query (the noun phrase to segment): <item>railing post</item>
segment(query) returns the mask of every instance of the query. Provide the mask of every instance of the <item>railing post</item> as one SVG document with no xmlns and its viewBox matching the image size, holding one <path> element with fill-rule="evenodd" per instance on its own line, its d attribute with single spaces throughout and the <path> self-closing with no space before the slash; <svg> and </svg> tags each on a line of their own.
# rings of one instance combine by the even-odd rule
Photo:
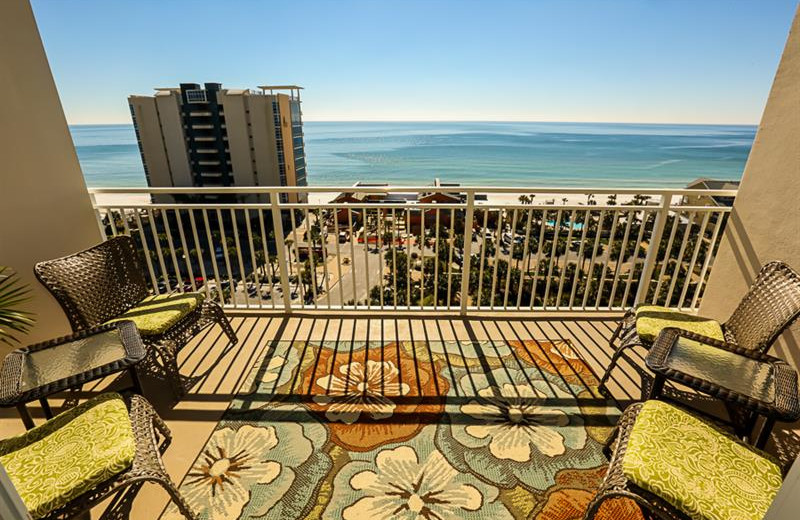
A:
<svg viewBox="0 0 800 520">
<path fill-rule="evenodd" d="M 467 309 L 467 304 L 469 296 L 469 283 L 471 263 L 472 238 L 474 214 L 474 206 L 475 198 L 474 191 L 467 192 L 467 201 L 466 214 L 464 224 L 464 249 L 462 265 L 461 295 L 460 308 L 460 314 L 465 316 Z"/>
<path fill-rule="evenodd" d="M 273 222 L 273 228 L 275 239 L 279 265 L 280 277 L 282 289 L 285 312 L 290 313 L 292 310 L 288 269 L 288 264 L 285 249 L 285 238 L 283 229 L 281 212 L 279 204 L 279 194 L 273 191 L 269 193 Z"/>
<path fill-rule="evenodd" d="M 671 205 L 672 193 L 663 193 L 661 206 L 657 214 L 646 257 L 644 263 L 643 269 L 635 297 L 634 305 L 638 305 L 646 299 L 650 283 L 658 254 L 660 243 L 666 225 Z M 646 223 L 642 222 L 642 227 Z M 635 265 L 630 268 L 634 269 Z"/>
<path fill-rule="evenodd" d="M 105 241 L 107 238 L 105 231 L 105 226 L 103 225 L 102 218 L 100 213 L 100 209 L 97 207 L 96 196 L 94 193 L 90 192 L 89 194 L 90 198 L 90 202 L 96 217 L 96 220 L 98 225 L 99 235 L 102 241 Z M 109 220 L 113 230 L 114 223 L 109 209 L 107 213 L 109 216 Z"/>
</svg>

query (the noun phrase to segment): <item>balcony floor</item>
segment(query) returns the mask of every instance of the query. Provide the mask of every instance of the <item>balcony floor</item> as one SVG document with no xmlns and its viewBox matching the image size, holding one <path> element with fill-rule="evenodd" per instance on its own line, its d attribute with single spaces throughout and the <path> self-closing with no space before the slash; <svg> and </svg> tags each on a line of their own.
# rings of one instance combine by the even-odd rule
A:
<svg viewBox="0 0 800 520">
<path fill-rule="evenodd" d="M 556 342 L 567 340 L 585 363 L 599 376 L 610 359 L 609 339 L 613 332 L 618 314 L 589 313 L 557 314 L 540 313 L 530 316 L 516 314 L 461 317 L 429 314 L 371 315 L 338 315 L 322 313 L 300 312 L 293 315 L 232 315 L 232 322 L 240 341 L 232 349 L 218 328 L 206 330 L 181 351 L 179 358 L 181 376 L 191 378 L 192 386 L 186 397 L 176 403 L 166 382 L 145 378 L 145 392 L 173 432 L 173 442 L 164 457 L 165 465 L 176 483 L 180 482 L 204 445 L 245 378 L 250 368 L 262 361 L 277 341 L 308 342 L 335 341 L 349 343 L 363 341 L 434 341 L 499 342 L 533 340 Z M 134 503 L 130 518 L 148 520 L 157 519 L 168 500 L 166 494 L 155 486 L 144 486 Z M 632 400 L 638 400 L 638 374 L 633 368 L 623 363 L 608 386 L 619 407 L 623 408 Z M 23 427 L 14 410 L 2 409 L 0 413 L 0 439 L 22 432 Z M 106 389 L 111 382 L 105 381 L 84 387 L 81 397 Z M 41 417 L 40 409 L 31 407 L 35 419 Z M 633 354 L 637 363 L 642 363 L 641 352 Z"/>
</svg>

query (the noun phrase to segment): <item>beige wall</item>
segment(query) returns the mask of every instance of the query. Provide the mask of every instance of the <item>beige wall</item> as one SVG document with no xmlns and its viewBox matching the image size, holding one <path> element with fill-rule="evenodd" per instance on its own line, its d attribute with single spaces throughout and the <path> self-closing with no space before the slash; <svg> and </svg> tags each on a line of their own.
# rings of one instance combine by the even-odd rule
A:
<svg viewBox="0 0 800 520">
<path fill-rule="evenodd" d="M 723 319 L 729 316 L 762 264 L 772 260 L 782 260 L 800 271 L 800 16 L 796 15 L 789 36 L 745 169 L 740 189 L 713 268 L 706 294 L 699 313 Z M 800 326 L 796 325 L 783 335 L 775 351 L 796 367 L 800 366 Z"/>
<path fill-rule="evenodd" d="M 69 332 L 66 319 L 55 301 L 33 277 L 32 268 L 36 261 L 58 257 L 89 246 L 100 241 L 100 234 L 61 105 L 28 0 L 3 0 L 0 4 L 0 100 L 0 156 L 3 160 L 0 170 L 0 265 L 10 265 L 33 287 L 33 301 L 27 306 L 37 314 L 38 322 L 32 333 L 22 341 L 28 343 Z M 0 345 L 0 355 L 8 349 Z"/>
<path fill-rule="evenodd" d="M 249 135 L 248 123 L 249 118 L 246 112 L 248 110 L 247 99 L 250 97 L 240 93 L 231 94 L 221 90 L 217 95 L 218 101 L 223 107 L 225 115 L 225 121 L 228 139 L 226 146 L 228 147 L 231 159 L 231 167 L 235 186 L 251 186 L 255 184 L 255 180 Z"/>
<path fill-rule="evenodd" d="M 296 186 L 296 181 L 294 147 L 293 143 L 291 125 L 291 109 L 288 96 L 284 94 L 276 94 L 278 101 L 281 114 L 280 121 L 280 127 L 283 144 L 285 162 L 286 182 L 287 186 Z M 299 202 L 297 194 L 289 194 L 288 201 L 294 203 Z"/>
<path fill-rule="evenodd" d="M 160 91 L 155 97 L 164 145 L 166 149 L 173 185 L 177 187 L 193 187 L 193 179 L 190 168 L 189 160 L 183 127 L 183 121 L 180 110 L 179 94 L 175 92 L 165 93 Z"/>
<path fill-rule="evenodd" d="M 255 158 L 258 184 L 262 186 L 280 186 L 276 148 L 276 143 L 273 120 L 272 96 L 257 95 L 251 97 L 249 101 L 250 111 L 251 131 L 255 147 Z"/>
<path fill-rule="evenodd" d="M 140 150 L 146 159 L 147 171 L 150 185 L 156 187 L 167 187 L 172 186 L 172 180 L 163 139 L 161 132 L 155 98 L 150 96 L 130 96 L 128 100 L 133 109 L 139 134 Z"/>
</svg>

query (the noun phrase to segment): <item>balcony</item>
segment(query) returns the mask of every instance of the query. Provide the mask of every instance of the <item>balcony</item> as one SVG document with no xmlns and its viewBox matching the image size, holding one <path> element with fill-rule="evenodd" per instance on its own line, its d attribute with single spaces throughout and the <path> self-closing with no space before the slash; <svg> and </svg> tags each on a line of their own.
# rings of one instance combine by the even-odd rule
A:
<svg viewBox="0 0 800 520">
<path fill-rule="evenodd" d="M 219 328 L 207 329 L 181 351 L 178 364 L 189 394 L 176 401 L 163 377 L 146 376 L 144 389 L 172 430 L 175 440 L 164 461 L 174 481 L 183 481 L 215 432 L 252 405 L 264 410 L 266 424 L 292 423 L 307 429 L 319 420 L 292 415 L 287 420 L 274 410 L 291 402 L 313 407 L 328 397 L 314 384 L 368 363 L 388 360 L 399 368 L 398 385 L 417 386 L 412 400 L 449 410 L 450 420 L 469 425 L 477 420 L 463 409 L 480 395 L 483 379 L 518 386 L 515 374 L 524 374 L 526 389 L 554 378 L 569 387 L 582 418 L 590 428 L 608 429 L 626 406 L 639 400 L 645 350 L 638 350 L 614 372 L 608 386 L 610 401 L 598 393 L 596 384 L 613 354 L 608 344 L 622 310 L 639 303 L 653 303 L 692 312 L 700 305 L 731 208 L 717 205 L 712 197 L 736 197 L 736 190 L 666 190 L 463 187 L 408 187 L 360 185 L 343 188 L 196 188 L 91 190 L 97 225 L 106 239 L 123 233 L 134 238 L 153 294 L 199 291 L 225 308 L 240 341 L 232 348 Z M 168 502 L 165 492 L 146 486 L 130 507 L 129 519 L 159 518 Z M 404 424 L 440 425 L 440 415 L 398 405 L 390 425 L 401 430 Z M 116 381 L 104 380 L 64 399 L 86 398 L 114 387 Z M 4 432 L 22 431 L 16 415 L 5 410 L 0 418 Z M 775 441 L 781 453 L 797 439 L 786 430 Z M 275 382 L 269 391 L 254 390 L 253 380 L 270 380 Z M 325 419 L 332 429 L 340 422 Z"/>
<path fill-rule="evenodd" d="M 456 370 L 480 354 L 494 361 L 499 351 L 503 356 L 499 369 L 513 371 L 530 364 L 533 358 L 559 377 L 571 381 L 579 374 L 588 381 L 581 369 L 585 361 L 596 373 L 601 373 L 611 354 L 607 344 L 615 323 L 616 313 L 597 313 L 568 316 L 558 313 L 541 313 L 532 318 L 505 314 L 475 316 L 466 318 L 442 317 L 434 313 L 418 313 L 388 317 L 343 317 L 333 312 L 298 310 L 291 315 L 265 312 L 258 315 L 230 310 L 232 323 L 240 342 L 232 350 L 218 327 L 203 333 L 182 350 L 179 359 L 180 373 L 192 385 L 187 395 L 176 402 L 164 380 L 147 377 L 143 382 L 146 393 L 172 431 L 174 441 L 164 456 L 164 463 L 175 483 L 183 480 L 234 399 L 249 388 L 248 376 L 253 370 L 272 369 L 273 361 L 285 357 L 292 345 L 310 348 L 304 355 L 303 366 L 314 367 L 318 362 L 311 349 L 319 345 L 339 345 L 338 358 L 359 360 L 368 341 L 374 352 L 377 344 L 387 360 L 395 360 L 397 342 L 449 346 L 447 357 L 419 349 L 414 366 L 423 373 L 429 373 L 434 365 L 444 374 L 439 384 L 452 385 L 450 370 Z M 155 486 L 144 486 L 133 502 L 128 518 L 135 520 L 158 519 L 168 502 L 167 494 Z M 311 402 L 321 394 L 310 389 L 299 378 L 288 386 L 259 398 L 259 406 L 289 402 Z M 622 408 L 638 397 L 638 374 L 635 368 L 625 365 L 615 375 L 609 388 Z M 446 387 L 429 384 L 419 392 L 420 398 L 436 402 L 458 402 L 477 395 L 473 389 L 459 397 L 446 396 Z M 0 428 L 5 436 L 23 432 L 22 425 L 14 410 L 0 409 Z M 83 390 L 66 396 L 67 400 L 84 399 L 114 387 L 115 383 L 110 379 L 85 386 Z M 556 358 L 546 349 L 551 345 L 571 345 L 579 358 L 564 364 L 550 364 Z M 616 421 L 619 411 L 612 407 L 597 413 L 607 415 L 609 421 Z M 579 400 L 589 407 L 598 397 L 587 388 L 588 395 Z M 417 380 L 412 371 L 403 373 L 402 380 L 412 385 Z M 44 420 L 41 411 L 34 403 L 30 408 L 37 422 Z M 508 350 L 508 344 L 524 344 L 526 349 Z M 315 372 L 321 377 L 326 373 L 321 362 Z M 53 406 L 61 406 L 62 399 L 50 399 Z M 398 413 L 392 426 L 405 420 Z M 480 368 L 473 368 L 475 377 L 480 375 Z M 308 424 L 305 419 L 296 419 L 298 424 Z M 606 421 L 599 414 L 594 420 Z"/>
<path fill-rule="evenodd" d="M 645 351 L 635 347 L 613 372 L 605 394 L 600 392 L 597 378 L 612 362 L 611 338 L 624 308 L 648 302 L 725 320 L 764 264 L 779 259 L 798 268 L 798 98 L 800 25 L 795 21 L 738 190 L 702 190 L 358 185 L 354 187 L 87 189 L 29 3 L 4 2 L 0 19 L 8 52 L 0 53 L 0 63 L 9 81 L 0 82 L 7 114 L 0 121 L 8 166 L 3 172 L 2 264 L 11 266 L 32 291 L 24 309 L 34 311 L 38 323 L 21 341 L 30 344 L 68 332 L 64 313 L 33 275 L 33 266 L 121 234 L 132 236 L 142 271 L 154 296 L 197 291 L 223 308 L 239 342 L 231 343 L 217 322 L 189 340 L 176 356 L 184 396 L 163 366 L 142 360 L 142 392 L 173 431 L 173 442 L 162 458 L 167 471 L 202 518 L 390 518 L 401 513 L 419 518 L 580 519 L 610 466 L 602 445 L 627 405 L 643 400 L 643 381 L 654 373 L 643 368 Z M 698 463 L 687 487 L 712 499 L 760 495 L 762 506 L 772 495 L 752 491 L 768 476 L 772 493 L 780 484 L 773 466 L 723 472 L 745 457 L 719 457 L 688 428 L 670 436 L 671 458 L 657 468 Z M 33 470 L 25 485 L 34 492 L 96 457 L 93 443 L 75 460 L 73 443 L 56 444 L 56 456 L 17 457 L 17 476 Z M 176 515 L 163 489 L 135 484 L 131 495 L 102 503 L 106 518 L 175 520 Z M 88 398 L 127 386 L 129 374 L 51 395 L 56 413 Z M 778 424 L 766 448 L 786 465 L 800 449 L 798 424 Z M 766 520 L 794 518 L 790 500 L 800 496 L 797 463 L 777 494 L 785 516 L 768 511 Z M 770 352 L 796 368 L 800 363 L 797 329 L 786 329 Z M 763 380 L 713 360 L 716 381 L 733 379 L 737 389 Z M 1 408 L 0 440 L 25 431 L 15 409 Z M 92 440 L 107 421 L 84 421 L 69 434 L 69 441 Z M 618 502 L 598 518 L 640 519 L 634 507 Z M 722 403 L 689 391 L 680 395 L 701 409 L 719 411 Z M 191 111 L 206 111 L 206 90 L 187 91 Z M 50 366 L 70 367 L 70 355 L 38 352 Z M 214 140 L 200 115 L 194 140 L 209 147 Z M 0 474 L 0 516 L 5 517 L 4 500 L 16 484 Z M 115 398 L 118 416 L 112 423 L 125 429 L 132 413 Z M 669 422 L 644 434 L 648 443 L 675 425 Z M 48 405 L 34 401 L 29 408 L 41 423 Z M 294 130 L 300 104 L 292 102 L 291 120 Z M 56 460 L 68 471 L 46 471 Z M 688 390 L 670 382 L 665 391 Z M 766 312 L 746 321 L 765 321 Z"/>
</svg>

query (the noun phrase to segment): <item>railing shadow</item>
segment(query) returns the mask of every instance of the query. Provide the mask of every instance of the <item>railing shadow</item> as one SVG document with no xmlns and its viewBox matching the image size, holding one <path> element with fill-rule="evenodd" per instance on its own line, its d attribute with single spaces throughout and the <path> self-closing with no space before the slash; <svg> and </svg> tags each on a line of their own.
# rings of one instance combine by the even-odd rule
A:
<svg viewBox="0 0 800 520">
<path fill-rule="evenodd" d="M 263 421 L 330 421 L 319 402 L 326 405 L 369 404 L 371 399 L 388 399 L 395 408 L 390 416 L 377 421 L 384 424 L 428 424 L 443 421 L 463 424 L 486 421 L 486 416 L 464 413 L 463 406 L 502 397 L 508 406 L 525 404 L 526 395 L 502 394 L 503 387 L 534 388 L 541 396 L 542 410 L 530 414 L 530 419 L 545 418 L 551 409 L 566 408 L 568 416 L 580 416 L 586 425 L 608 425 L 614 422 L 623 408 L 640 399 L 638 391 L 644 371 L 643 352 L 635 352 L 613 372 L 610 381 L 611 401 L 597 391 L 596 384 L 613 351 L 608 344 L 614 325 L 614 319 L 587 317 L 502 317 L 470 318 L 423 316 L 380 318 L 287 317 L 281 316 L 234 318 L 233 325 L 240 340 L 236 348 L 228 348 L 223 334 L 216 327 L 205 331 L 181 352 L 180 369 L 183 376 L 192 378 L 193 386 L 177 407 L 168 390 L 168 382 L 155 378 L 144 381 L 147 397 L 167 421 L 216 422 L 223 418 L 256 418 Z M 377 383 L 368 392 L 331 391 L 331 387 L 318 384 L 319 379 L 328 384 L 335 374 L 353 389 L 365 381 L 347 381 L 354 373 L 339 368 L 368 360 L 379 364 L 390 362 L 397 368 L 396 379 L 389 381 L 389 372 L 378 371 Z M 122 377 L 119 381 L 93 383 L 78 391 L 61 395 L 69 401 L 89 398 L 102 392 L 128 385 Z M 774 433 L 774 450 L 792 454 L 792 425 L 779 424 Z M 292 352 L 297 356 L 296 367 L 274 362 Z M 39 422 L 44 414 L 34 403 L 29 407 Z M 370 421 L 369 414 L 363 412 L 357 421 Z M 3 410 L 2 416 L 14 415 L 13 410 Z M 564 351 L 551 350 L 552 346 L 563 346 Z M 408 391 L 400 391 L 398 385 L 407 385 Z"/>
</svg>

